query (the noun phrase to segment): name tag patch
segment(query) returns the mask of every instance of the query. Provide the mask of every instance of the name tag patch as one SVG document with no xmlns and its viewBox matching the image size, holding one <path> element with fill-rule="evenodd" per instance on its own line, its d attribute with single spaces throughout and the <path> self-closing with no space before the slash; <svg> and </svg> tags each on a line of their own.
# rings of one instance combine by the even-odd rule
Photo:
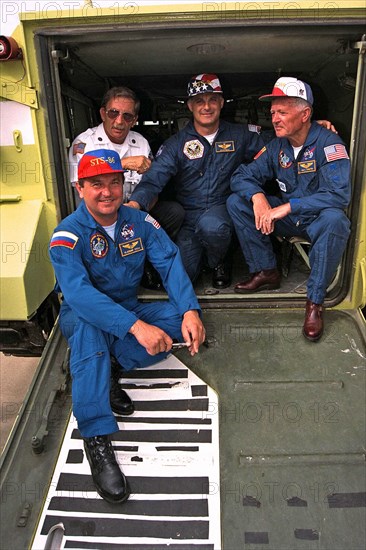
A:
<svg viewBox="0 0 366 550">
<path fill-rule="evenodd" d="M 120 243 L 119 246 L 121 254 L 123 257 L 139 252 L 143 251 L 144 249 L 141 239 L 142 238 L 138 238 L 131 240 L 124 243 Z"/>
<path fill-rule="evenodd" d="M 316 172 L 316 162 L 315 160 L 312 160 L 304 162 L 299 162 L 298 165 L 298 174 L 308 173 L 312 172 Z"/>
<path fill-rule="evenodd" d="M 235 145 L 234 141 L 227 141 L 225 142 L 216 142 L 215 145 L 215 149 L 216 153 L 224 153 L 235 152 Z"/>
</svg>

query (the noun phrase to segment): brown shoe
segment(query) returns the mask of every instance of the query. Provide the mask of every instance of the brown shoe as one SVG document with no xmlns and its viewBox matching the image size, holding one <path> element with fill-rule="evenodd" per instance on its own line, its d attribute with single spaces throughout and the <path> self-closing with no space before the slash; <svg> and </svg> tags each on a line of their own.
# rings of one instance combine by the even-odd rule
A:
<svg viewBox="0 0 366 550">
<path fill-rule="evenodd" d="M 303 329 L 303 334 L 307 339 L 311 341 L 315 341 L 319 340 L 323 333 L 323 308 L 322 304 L 316 304 L 307 299 L 306 306 L 305 319 Z"/>
<path fill-rule="evenodd" d="M 244 293 L 242 294 L 252 293 L 264 290 L 272 290 L 280 288 L 280 274 L 278 270 L 274 268 L 275 269 L 263 270 L 250 275 L 252 276 L 247 280 L 239 283 L 234 287 L 235 293 Z"/>
</svg>

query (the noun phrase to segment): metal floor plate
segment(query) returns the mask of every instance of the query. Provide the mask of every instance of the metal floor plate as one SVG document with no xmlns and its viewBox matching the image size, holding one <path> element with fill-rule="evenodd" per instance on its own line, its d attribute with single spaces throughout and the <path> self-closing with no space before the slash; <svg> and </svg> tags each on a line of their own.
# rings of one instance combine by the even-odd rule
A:
<svg viewBox="0 0 366 550">
<path fill-rule="evenodd" d="M 366 388 L 365 383 L 366 363 L 364 338 L 354 318 L 345 312 L 325 311 L 325 333 L 320 342 L 312 343 L 305 340 L 301 334 L 304 312 L 300 310 L 232 311 L 206 312 L 205 322 L 211 344 L 195 361 L 195 372 L 216 390 L 219 396 L 222 523 L 224 550 L 256 549 L 279 550 L 315 549 L 330 550 L 363 550 L 366 546 L 365 419 Z M 194 360 L 188 358 L 185 362 L 189 366 Z"/>
</svg>

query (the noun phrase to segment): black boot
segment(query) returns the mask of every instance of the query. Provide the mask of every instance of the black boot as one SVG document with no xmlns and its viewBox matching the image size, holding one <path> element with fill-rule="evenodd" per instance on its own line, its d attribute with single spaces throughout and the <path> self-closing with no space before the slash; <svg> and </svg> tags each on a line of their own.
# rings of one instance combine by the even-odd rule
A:
<svg viewBox="0 0 366 550">
<path fill-rule="evenodd" d="M 112 411 L 117 414 L 124 416 L 128 416 L 133 414 L 135 410 L 133 402 L 127 394 L 121 387 L 118 381 L 120 374 L 120 366 L 114 358 L 111 358 L 111 368 L 110 391 L 110 403 Z"/>
<path fill-rule="evenodd" d="M 129 490 L 126 478 L 120 469 L 117 463 L 110 439 L 108 435 L 84 438 L 84 449 L 89 463 L 94 484 L 99 495 L 107 501 L 111 503 L 120 503 L 126 500 L 129 496 Z"/>
<path fill-rule="evenodd" d="M 232 269 L 231 262 L 225 259 L 214 268 L 212 276 L 212 284 L 214 288 L 219 289 L 223 289 L 229 287 L 231 283 L 231 273 Z"/>
<path fill-rule="evenodd" d="M 233 238 L 223 259 L 213 270 L 212 279 L 212 286 L 217 289 L 223 289 L 229 287 L 231 284 L 232 271 L 233 261 L 234 252 L 237 247 L 237 243 L 235 238 Z"/>
<path fill-rule="evenodd" d="M 148 262 L 146 262 L 143 275 L 141 282 L 141 286 L 147 289 L 151 290 L 155 290 L 164 291 L 164 289 L 161 278 L 159 274 L 153 266 Z"/>
</svg>

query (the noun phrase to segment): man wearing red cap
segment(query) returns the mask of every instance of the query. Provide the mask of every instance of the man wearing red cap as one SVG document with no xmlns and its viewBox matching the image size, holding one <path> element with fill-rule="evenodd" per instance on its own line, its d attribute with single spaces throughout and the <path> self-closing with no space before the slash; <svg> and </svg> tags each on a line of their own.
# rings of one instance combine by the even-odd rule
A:
<svg viewBox="0 0 366 550">
<path fill-rule="evenodd" d="M 60 327 L 71 348 L 70 365 L 72 385 L 73 412 L 76 417 L 97 492 L 111 503 L 123 502 L 129 495 L 128 484 L 116 461 L 109 436 L 119 429 L 111 408 L 110 395 L 111 354 L 125 370 L 148 366 L 166 357 L 172 347 L 173 339 L 186 341 L 193 356 L 206 336 L 199 314 L 200 308 L 189 279 L 183 267 L 178 249 L 161 228 L 158 222 L 148 214 L 123 206 L 123 170 L 119 156 L 115 151 L 101 149 L 84 153 L 79 163 L 77 189 L 82 200 L 76 211 L 62 221 L 56 229 L 50 243 L 50 255 L 57 281 L 56 290 L 62 292 L 63 299 L 60 312 Z M 146 257 L 150 260 L 161 276 L 170 301 L 148 303 L 139 303 L 137 296 Z M 118 414 L 131 414 L 134 406 L 130 400 L 130 410 L 118 410 Z M 126 401 L 126 397 L 120 389 L 120 397 Z"/>
<path fill-rule="evenodd" d="M 247 166 L 241 165 L 230 180 L 233 193 L 227 202 L 228 210 L 233 220 L 239 241 L 251 274 L 249 279 L 235 285 L 235 292 L 246 294 L 280 287 L 280 278 L 269 235 L 273 233 L 282 236 L 298 236 L 311 241 L 310 258 L 311 273 L 308 279 L 306 310 L 303 334 L 309 341 L 318 341 L 323 332 L 323 303 L 327 289 L 335 273 L 345 249 L 350 230 L 350 223 L 344 211 L 350 200 L 350 161 L 344 144 L 337 134 L 323 128 L 311 121 L 313 98 L 312 90 L 308 84 L 291 77 L 281 77 L 275 84 L 272 93 L 259 98 L 263 101 L 271 101 L 271 112 L 276 138 L 258 152 L 253 163 Z M 265 182 L 276 178 L 282 197 L 266 195 L 263 189 Z"/>
</svg>

